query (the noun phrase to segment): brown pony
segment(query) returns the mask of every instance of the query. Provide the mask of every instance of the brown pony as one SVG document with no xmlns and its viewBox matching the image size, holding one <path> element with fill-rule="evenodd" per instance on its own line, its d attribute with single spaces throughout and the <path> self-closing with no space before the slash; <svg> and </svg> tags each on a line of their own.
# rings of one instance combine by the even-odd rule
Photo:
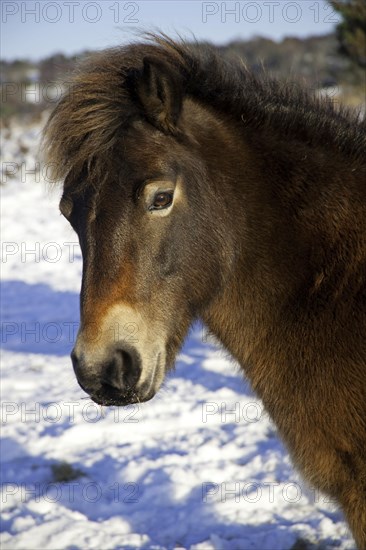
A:
<svg viewBox="0 0 366 550">
<path fill-rule="evenodd" d="M 226 62 L 210 47 L 178 43 L 161 36 L 136 44 L 95 54 L 75 73 L 72 83 L 51 116 L 45 131 L 46 146 L 56 179 L 65 179 L 60 209 L 78 234 L 83 256 L 80 329 L 71 358 L 80 385 L 98 404 L 121 405 L 150 400 L 160 387 L 194 319 L 201 318 L 241 366 L 275 423 L 297 467 L 311 484 L 333 497 L 342 507 L 359 548 L 366 550 L 366 125 L 358 116 L 315 97 L 298 86 L 252 75 L 240 62 Z"/>
</svg>

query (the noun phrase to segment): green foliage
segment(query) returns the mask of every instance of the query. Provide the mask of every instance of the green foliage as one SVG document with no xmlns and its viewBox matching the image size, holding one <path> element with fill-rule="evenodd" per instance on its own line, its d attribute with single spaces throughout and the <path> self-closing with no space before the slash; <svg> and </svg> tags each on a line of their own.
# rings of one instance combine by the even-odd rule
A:
<svg viewBox="0 0 366 550">
<path fill-rule="evenodd" d="M 350 58 L 351 61 L 361 68 L 366 68 L 366 4 L 365 0 L 330 0 L 331 5 L 340 15 L 342 20 L 337 27 L 337 37 L 339 41 L 339 52 Z"/>
</svg>

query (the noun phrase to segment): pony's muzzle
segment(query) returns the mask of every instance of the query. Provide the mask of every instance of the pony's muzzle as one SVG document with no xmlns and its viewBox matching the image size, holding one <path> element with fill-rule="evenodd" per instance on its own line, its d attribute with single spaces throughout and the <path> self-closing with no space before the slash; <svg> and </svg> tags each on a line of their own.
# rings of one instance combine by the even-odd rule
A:
<svg viewBox="0 0 366 550">
<path fill-rule="evenodd" d="M 100 365 L 89 365 L 82 353 L 80 357 L 74 349 L 71 354 L 72 363 L 79 384 L 84 391 L 89 394 L 91 398 L 99 404 L 110 405 L 124 405 L 139 401 L 139 397 L 136 387 L 140 378 L 142 370 L 142 363 L 140 355 L 136 349 L 125 345 L 121 346 L 117 345 L 114 349 L 110 351 L 109 355 Z"/>
</svg>

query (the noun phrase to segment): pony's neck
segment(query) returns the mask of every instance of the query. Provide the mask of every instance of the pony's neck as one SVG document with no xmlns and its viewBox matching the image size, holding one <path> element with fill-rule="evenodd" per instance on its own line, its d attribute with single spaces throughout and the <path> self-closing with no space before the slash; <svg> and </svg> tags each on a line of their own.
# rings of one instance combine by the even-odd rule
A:
<svg viewBox="0 0 366 550">
<path fill-rule="evenodd" d="M 286 308 L 293 298 L 306 291 L 306 286 L 315 276 L 309 259 L 311 246 L 301 230 L 301 226 L 295 227 L 291 212 L 291 202 L 306 203 L 308 190 L 305 185 L 296 184 L 296 176 L 301 156 L 306 154 L 300 145 L 295 152 L 291 151 L 291 140 L 283 141 L 280 145 L 265 132 L 249 133 L 244 127 L 218 116 L 213 112 L 191 103 L 187 111 L 192 133 L 199 143 L 200 150 L 204 151 L 208 177 L 218 196 L 222 196 L 227 206 L 223 208 L 223 219 L 227 236 L 228 255 L 233 258 L 232 267 L 221 288 L 203 310 L 202 317 L 208 327 L 242 365 L 250 365 L 258 360 L 258 353 L 263 354 L 264 342 L 275 330 L 281 309 Z M 305 171 L 311 169 L 311 162 L 304 163 L 304 176 L 309 177 Z"/>
<path fill-rule="evenodd" d="M 345 162 L 344 152 L 332 148 L 332 166 L 329 165 L 329 156 L 304 140 L 293 141 L 292 137 L 272 135 L 269 128 L 248 128 L 232 120 L 227 120 L 208 109 L 193 115 L 202 130 L 193 132 L 205 156 L 210 182 L 218 196 L 223 196 L 228 206 L 223 212 L 228 247 L 233 243 L 231 270 L 224 283 L 204 309 L 201 316 L 209 328 L 244 367 L 273 360 L 275 340 L 281 341 L 284 348 L 291 332 L 291 347 L 301 346 L 301 325 L 311 306 L 313 330 L 321 333 L 321 322 L 332 323 L 332 302 L 341 290 L 347 293 L 349 301 L 357 294 L 366 259 L 359 251 L 356 242 L 350 247 L 350 239 L 345 238 L 349 229 L 349 220 L 357 216 L 359 228 L 364 227 L 365 222 L 358 204 L 357 185 L 357 160 L 349 159 Z M 344 181 L 348 182 L 347 202 L 341 199 L 344 194 Z M 282 362 L 282 353 L 278 350 L 277 363 Z"/>
</svg>

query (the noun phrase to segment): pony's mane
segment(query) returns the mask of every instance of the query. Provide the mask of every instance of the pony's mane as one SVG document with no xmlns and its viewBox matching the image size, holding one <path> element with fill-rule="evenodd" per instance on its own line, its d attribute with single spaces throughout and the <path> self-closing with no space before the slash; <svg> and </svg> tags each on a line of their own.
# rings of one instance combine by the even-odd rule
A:
<svg viewBox="0 0 366 550">
<path fill-rule="evenodd" d="M 260 75 L 255 75 L 239 60 L 224 60 L 212 46 L 173 40 L 163 35 L 148 35 L 145 42 L 106 50 L 95 54 L 81 64 L 68 84 L 66 92 L 52 113 L 44 131 L 44 147 L 54 180 L 61 180 L 72 170 L 78 171 L 98 158 L 102 159 L 114 146 L 124 127 L 141 114 L 139 106 L 132 100 L 129 79 L 130 72 L 142 70 L 144 56 L 154 55 L 175 68 L 181 75 L 185 94 L 205 105 L 229 116 L 247 128 L 260 129 L 270 132 L 278 132 L 285 136 L 304 141 L 316 147 L 336 148 L 354 160 L 364 159 L 366 151 L 366 121 L 361 119 L 360 114 L 342 106 L 336 108 L 330 99 L 316 97 L 308 90 L 297 84 L 272 79 L 264 72 Z"/>
</svg>

